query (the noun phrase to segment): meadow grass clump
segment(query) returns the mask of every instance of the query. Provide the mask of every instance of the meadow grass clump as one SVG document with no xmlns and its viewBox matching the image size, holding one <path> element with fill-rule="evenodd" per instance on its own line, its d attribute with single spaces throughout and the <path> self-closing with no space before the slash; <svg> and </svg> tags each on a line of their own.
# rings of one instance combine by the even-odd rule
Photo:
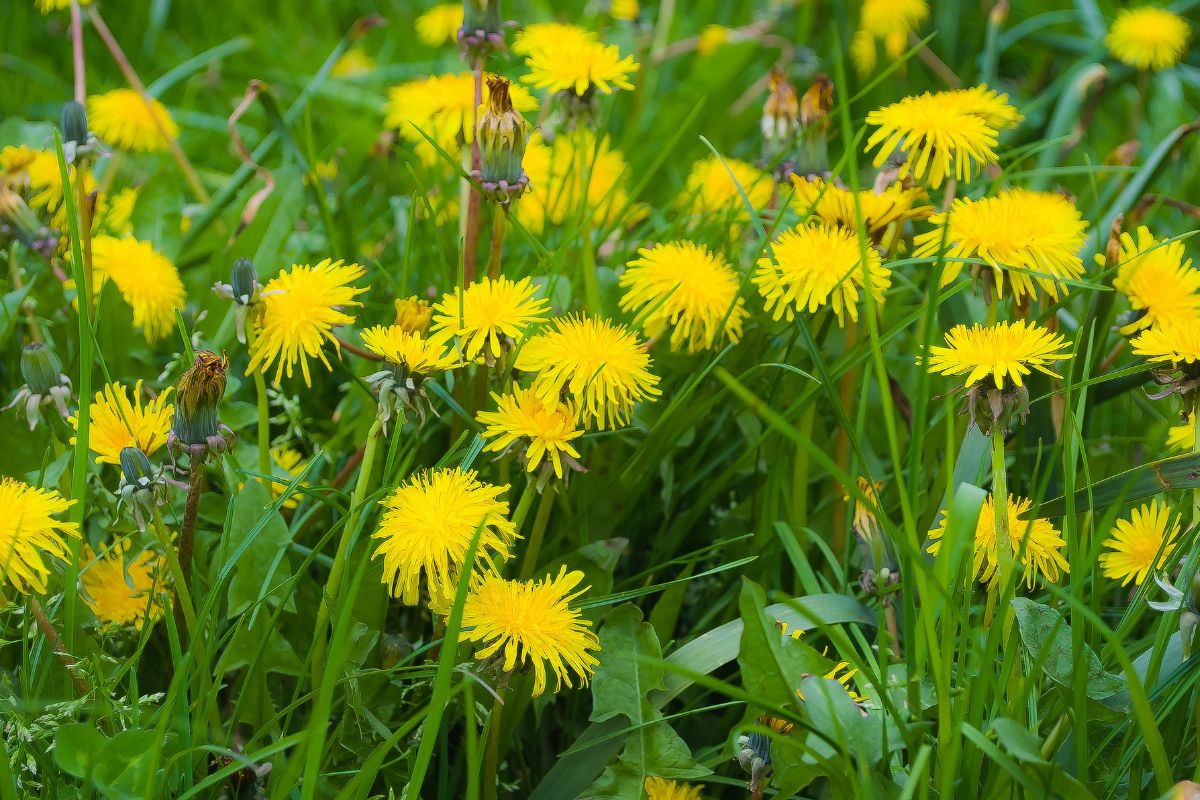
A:
<svg viewBox="0 0 1200 800">
<path fill-rule="evenodd" d="M 1200 798 L 1200 445 L 1200 273 L 1196 269 L 1200 151 L 1200 3 L 1102 0 L 743 0 L 547 2 L 106 3 L 101 0 L 13 0 L 0 7 L 0 260 L 0 797 L 506 800 L 772 798 Z"/>
</svg>

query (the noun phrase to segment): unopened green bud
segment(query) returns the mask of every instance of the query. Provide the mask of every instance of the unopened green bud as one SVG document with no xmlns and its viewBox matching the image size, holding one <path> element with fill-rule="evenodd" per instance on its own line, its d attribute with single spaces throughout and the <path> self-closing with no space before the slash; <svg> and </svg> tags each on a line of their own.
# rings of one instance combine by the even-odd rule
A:
<svg viewBox="0 0 1200 800">
<path fill-rule="evenodd" d="M 196 351 L 194 364 L 181 378 L 177 386 L 172 433 L 175 440 L 188 446 L 208 444 L 222 432 L 218 415 L 218 407 L 226 387 L 227 359 L 210 351 Z"/>
<path fill-rule="evenodd" d="M 59 387 L 62 383 L 62 370 L 60 361 L 52 349 L 40 342 L 34 342 L 26 345 L 22 352 L 20 363 L 21 371 L 27 385 L 32 393 L 38 395 L 48 395 L 53 388 Z"/>
<path fill-rule="evenodd" d="M 524 192 L 528 185 L 528 179 L 523 170 L 522 163 L 527 141 L 527 122 L 513 107 L 509 93 L 510 84 L 505 78 L 491 77 L 487 83 L 489 94 L 487 107 L 479 121 L 478 133 L 482 160 L 479 178 L 486 195 L 495 200 L 506 204 Z"/>
<path fill-rule="evenodd" d="M 88 129 L 86 111 L 83 105 L 75 100 L 65 102 L 61 114 L 61 127 L 65 143 L 74 143 L 77 147 L 85 144 L 88 139 Z"/>
<path fill-rule="evenodd" d="M 148 458 L 142 450 L 136 447 L 123 447 L 119 455 L 119 461 L 122 472 L 122 479 L 126 484 L 138 487 L 146 485 L 154 479 L 154 471 Z"/>
<path fill-rule="evenodd" d="M 233 265 L 230 284 L 234 299 L 241 304 L 246 305 L 252 301 L 259 286 L 256 271 L 252 262 L 248 259 L 238 259 Z"/>
<path fill-rule="evenodd" d="M 501 31 L 501 16 L 499 0 L 463 0 L 463 24 L 459 31 L 459 43 L 465 51 L 480 50 L 489 47 L 502 46 L 503 42 Z"/>
</svg>

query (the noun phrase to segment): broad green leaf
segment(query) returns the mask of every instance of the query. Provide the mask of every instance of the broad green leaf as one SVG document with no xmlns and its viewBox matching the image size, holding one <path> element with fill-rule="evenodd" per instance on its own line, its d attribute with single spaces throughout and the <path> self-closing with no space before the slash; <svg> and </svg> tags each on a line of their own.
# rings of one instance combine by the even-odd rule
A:
<svg viewBox="0 0 1200 800">
<path fill-rule="evenodd" d="M 20 317 L 21 306 L 34 284 L 30 282 L 20 288 L 9 292 L 0 297 L 0 346 L 6 344 L 14 329 Z"/>
<path fill-rule="evenodd" d="M 1023 725 L 1009 718 L 1001 717 L 991 721 L 991 731 L 996 734 L 997 741 L 1002 745 L 1007 752 L 1019 761 L 1027 763 L 1043 765 L 1047 762 L 1041 751 L 1041 742 L 1036 734 Z"/>
<path fill-rule="evenodd" d="M 269 603 L 277 605 L 282 597 L 289 611 L 295 608 L 292 594 L 283 595 L 278 589 L 292 575 L 287 552 L 292 537 L 287 525 L 278 512 L 271 512 L 267 521 L 238 561 L 228 591 L 229 613 L 232 617 L 242 613 L 267 596 Z M 265 487 L 257 479 L 248 479 L 234 499 L 233 516 L 228 547 L 232 552 L 241 545 L 245 536 L 252 532 L 272 500 Z"/>
<path fill-rule="evenodd" d="M 93 769 L 93 783 L 110 800 L 132 800 L 143 797 L 144 787 L 151 778 L 152 750 L 156 747 L 157 735 L 154 730 L 132 729 L 116 734 L 100 751 Z"/>
<path fill-rule="evenodd" d="M 825 662 L 812 648 L 800 641 L 790 639 L 783 634 L 777 621 L 766 613 L 764 595 L 761 587 L 748 579 L 743 578 L 739 607 L 744 625 L 737 659 L 740 667 L 743 686 L 752 695 L 772 705 L 800 709 L 800 702 L 797 691 L 804 676 L 822 673 Z"/>
<path fill-rule="evenodd" d="M 1057 610 L 1020 596 L 1012 600 L 1023 644 L 1029 657 L 1036 663 L 1040 663 L 1043 673 L 1055 682 L 1068 687 L 1080 678 L 1079 671 L 1086 668 L 1088 697 L 1097 700 L 1114 695 L 1126 685 L 1123 679 L 1104 670 L 1098 658 L 1090 647 L 1085 646 L 1086 664 L 1075 664 L 1072 652 L 1071 628 Z"/>
<path fill-rule="evenodd" d="M 78 723 L 61 726 L 55 735 L 54 754 L 55 761 L 62 770 L 76 777 L 88 779 L 99 755 L 106 742 L 105 737 L 94 724 L 84 723 Z"/>
<path fill-rule="evenodd" d="M 278 630 L 265 630 L 269 615 L 259 615 L 253 625 L 245 625 L 239 628 L 222 654 L 215 673 L 220 675 L 249 666 L 258 658 L 257 667 L 269 672 L 290 675 L 301 675 L 302 665 L 292 646 Z"/>
</svg>

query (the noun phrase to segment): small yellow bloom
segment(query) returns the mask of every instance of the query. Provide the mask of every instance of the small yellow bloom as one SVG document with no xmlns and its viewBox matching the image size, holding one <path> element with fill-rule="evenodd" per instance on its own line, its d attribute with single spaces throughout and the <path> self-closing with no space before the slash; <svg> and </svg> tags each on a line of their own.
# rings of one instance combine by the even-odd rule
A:
<svg viewBox="0 0 1200 800">
<path fill-rule="evenodd" d="M 423 335 L 427 333 L 432 321 L 432 311 L 429 301 L 421 299 L 414 295 L 406 299 L 397 298 L 394 302 L 396 313 L 395 325 L 406 331 L 418 333 Z"/>
<path fill-rule="evenodd" d="M 1183 242 L 1167 239 L 1157 240 L 1144 225 L 1137 229 L 1137 239 L 1127 232 L 1121 234 L 1117 272 L 1112 285 L 1127 296 L 1132 309 L 1143 312 L 1136 320 L 1120 329 L 1122 333 L 1128 335 L 1142 329 L 1167 322 L 1180 322 L 1200 315 L 1200 271 L 1192 268 L 1190 259 L 1185 259 Z"/>
<path fill-rule="evenodd" d="M 856 34 L 852 51 L 852 56 L 860 72 L 867 73 L 874 69 L 876 61 L 876 41 L 882 41 L 889 61 L 898 59 L 908 46 L 909 35 L 917 30 L 930 14 L 926 0 L 863 0 L 861 7 L 860 28 Z M 868 56 L 866 48 L 870 48 Z"/>
<path fill-rule="evenodd" d="M 700 56 L 708 56 L 730 40 L 731 30 L 727 27 L 715 24 L 709 24 L 704 27 L 699 35 L 697 42 L 697 51 Z"/>
<path fill-rule="evenodd" d="M 753 279 L 765 301 L 765 309 L 777 320 L 785 318 L 790 321 L 799 313 L 811 313 L 826 305 L 831 306 L 841 326 L 845 324 L 845 316 L 857 321 L 860 290 L 868 288 L 877 305 L 883 303 L 885 290 L 891 286 L 890 270 L 882 266 L 878 251 L 871 245 L 861 245 L 854 232 L 818 223 L 809 223 L 784 232 L 773 245 L 772 254 L 760 259 Z M 865 269 L 861 261 L 864 249 L 867 259 Z"/>
<path fill-rule="evenodd" d="M 1047 519 L 1023 520 L 1032 505 L 1031 500 L 1009 496 L 1007 525 L 1011 549 L 1025 569 L 1023 581 L 1029 588 L 1033 588 L 1039 576 L 1051 583 L 1057 582 L 1061 574 L 1069 573 L 1070 567 L 1063 554 L 1065 543 L 1060 534 Z M 983 504 L 977 524 L 974 543 L 973 574 L 981 583 L 989 584 L 989 588 L 995 588 L 999 560 L 995 524 L 996 518 L 993 497 L 989 494 Z M 947 519 L 943 516 L 938 528 L 929 532 L 933 541 L 928 548 L 929 553 L 936 555 L 940 550 L 946 530 Z"/>
<path fill-rule="evenodd" d="M 1132 341 L 1133 353 L 1146 357 L 1151 363 L 1165 363 L 1177 368 L 1200 361 L 1200 316 L 1182 320 L 1166 322 L 1143 331 Z"/>
<path fill-rule="evenodd" d="M 928 197 L 921 187 L 905 187 L 902 182 L 896 182 L 879 193 L 869 190 L 860 190 L 856 195 L 865 230 L 873 237 L 878 237 L 890 224 L 926 218 L 933 209 L 924 202 Z M 855 201 L 856 193 L 821 178 L 793 175 L 792 180 L 796 190 L 793 199 L 793 206 L 803 217 L 814 216 L 829 225 L 852 231 L 856 229 Z"/>
<path fill-rule="evenodd" d="M 946 334 L 947 347 L 935 346 L 930 348 L 926 366 L 932 372 L 945 375 L 967 375 L 964 385 L 968 388 L 992 376 L 997 388 L 1004 388 L 1006 381 L 1018 387 L 1023 386 L 1023 377 L 1036 370 L 1053 377 L 1060 377 L 1049 368 L 1055 361 L 1071 358 L 1071 354 L 1060 352 L 1071 345 L 1061 334 L 1053 333 L 1037 324 L 1020 320 L 1015 323 L 1000 322 L 988 327 L 976 323 L 970 328 L 961 324 L 957 325 Z"/>
<path fill-rule="evenodd" d="M 599 641 L 591 629 L 591 624 L 570 602 L 588 590 L 572 591 L 585 578 L 581 571 L 568 572 L 563 566 L 557 576 L 550 576 L 541 581 L 507 580 L 487 572 L 468 595 L 464 607 L 460 640 L 482 644 L 475 657 L 482 660 L 497 656 L 505 672 L 529 665 L 534 671 L 533 697 L 541 695 L 547 687 L 547 667 L 555 674 L 557 693 L 564 684 L 573 689 L 572 673 L 581 686 L 586 686 L 598 663 L 595 653 L 599 650 Z"/>
<path fill-rule="evenodd" d="M 738 221 L 748 221 L 750 217 L 738 187 L 744 192 L 751 206 L 757 210 L 765 208 L 773 196 L 773 180 L 771 176 L 749 163 L 735 159 L 727 158 L 723 161 L 714 156 L 695 163 L 692 168 L 677 202 L 688 213 L 700 215 L 730 215 Z"/>
<path fill-rule="evenodd" d="M 597 34 L 574 24 L 555 22 L 529 24 L 518 31 L 510 48 L 515 55 L 527 56 L 551 46 L 580 47 L 597 41 Z"/>
<path fill-rule="evenodd" d="M 497 405 L 497 410 L 493 412 L 480 411 L 476 420 L 485 427 L 481 435 L 487 442 L 484 452 L 503 452 L 514 445 L 521 445 L 527 471 L 533 472 L 549 458 L 556 477 L 561 479 L 563 475 L 562 463 L 565 458 L 571 465 L 580 455 L 570 442 L 582 436 L 583 431 L 575 427 L 575 415 L 567 405 L 556 399 L 547 400 L 533 389 L 525 389 L 514 384 L 510 394 L 502 396 L 494 393 L 490 396 Z"/>
<path fill-rule="evenodd" d="M 44 556 L 62 559 L 70 554 L 63 536 L 80 537 L 77 523 L 57 520 L 53 516 L 67 510 L 75 501 L 64 499 L 57 491 L 35 488 L 9 477 L 0 477 L 0 592 L 6 584 L 22 594 L 34 593 L 40 595 L 46 593 L 49 570 L 44 561 Z"/>
<path fill-rule="evenodd" d="M 155 342 L 168 334 L 176 328 L 176 312 L 184 308 L 185 290 L 177 269 L 171 261 L 156 251 L 151 243 L 129 237 L 123 238 L 101 235 L 92 239 L 92 255 L 97 294 L 106 281 L 111 280 L 127 304 L 132 308 L 134 325 L 142 328 L 148 341 Z"/>
<path fill-rule="evenodd" d="M 561 225 L 583 215 L 590 215 L 592 226 L 603 227 L 619 224 L 626 226 L 639 222 L 648 213 L 646 207 L 632 203 L 625 186 L 629 168 L 621 152 L 613 149 L 607 137 L 596 138 L 595 132 L 585 128 L 577 129 L 557 136 L 547 145 L 538 132 L 529 138 L 523 160 L 523 168 L 529 179 L 529 189 L 516 205 L 518 218 L 523 226 L 534 232 L 541 232 L 547 223 Z"/>
<path fill-rule="evenodd" d="M 340 57 L 331 70 L 331 76 L 335 78 L 352 78 L 367 74 L 374 70 L 376 66 L 375 60 L 358 47 L 351 47 Z M 456 5 L 461 15 L 461 6 Z M 420 20 L 418 20 L 418 31 L 420 24 Z"/>
<path fill-rule="evenodd" d="M 1118 520 L 1104 546 L 1107 551 L 1098 557 L 1104 576 L 1121 581 L 1122 587 L 1132 581 L 1136 585 L 1141 585 L 1149 574 L 1164 569 L 1172 559 L 1180 529 L 1178 517 L 1173 518 L 1170 508 L 1160 500 L 1155 500 L 1132 510 L 1130 518 Z"/>
<path fill-rule="evenodd" d="M 84 599 L 103 627 L 109 630 L 131 625 L 139 632 L 147 620 L 153 625 L 160 619 L 171 602 L 168 585 L 166 562 L 160 555 L 149 550 L 143 551 L 127 562 L 120 546 L 109 548 L 98 558 L 89 545 L 84 545 L 81 552 L 81 560 L 85 566 L 79 577 Z"/>
<path fill-rule="evenodd" d="M 1072 201 L 1058 194 L 1013 188 L 979 200 L 955 199 L 949 211 L 932 215 L 929 219 L 932 230 L 914 237 L 915 257 L 930 257 L 939 254 L 944 239 L 946 260 L 941 279 L 942 286 L 948 285 L 962 272 L 965 259 L 980 259 L 989 266 L 997 298 L 1003 297 L 1006 282 L 1016 300 L 1035 295 L 1037 286 L 1055 300 L 1070 287 L 1063 281 L 1077 279 L 1085 273 L 1079 253 L 1086 240 L 1086 223 Z"/>
<path fill-rule="evenodd" d="M 318 357 L 327 369 L 332 369 L 322 347 L 331 341 L 340 354 L 340 347 L 331 329 L 336 325 L 349 324 L 355 320 L 343 308 L 362 305 L 355 297 L 367 290 L 349 285 L 366 273 L 360 265 L 326 259 L 313 266 L 296 264 L 289 270 L 283 270 L 263 287 L 261 298 L 262 312 L 256 323 L 256 336 L 246 374 L 259 371 L 265 374 L 276 364 L 274 383 L 278 386 L 284 373 L 291 378 L 295 364 L 299 363 L 306 385 L 312 386 L 308 358 Z"/>
<path fill-rule="evenodd" d="M 658 377 L 649 372 L 650 358 L 638 338 L 625 327 L 606 320 L 574 315 L 553 320 L 549 330 L 531 338 L 518 352 L 516 369 L 535 373 L 533 386 L 548 404 L 566 393 L 576 410 L 581 423 L 602 429 L 619 427 L 627 423 L 636 403 L 659 396 Z"/>
<path fill-rule="evenodd" d="M 611 0 L 610 5 L 610 14 L 614 19 L 624 21 L 632 21 L 637 19 L 640 9 L 638 0 Z"/>
<path fill-rule="evenodd" d="M 614 89 L 633 90 L 630 76 L 640 68 L 631 56 L 622 56 L 617 46 L 591 42 L 583 43 L 555 42 L 533 51 L 525 60 L 530 72 L 522 77 L 522 81 L 536 88 L 554 92 L 571 92 L 581 97 L 591 90 L 610 95 Z"/>
<path fill-rule="evenodd" d="M 741 337 L 743 320 L 748 316 L 743 299 L 738 297 L 740 280 L 728 262 L 703 247 L 686 240 L 639 249 L 639 258 L 630 262 L 618 282 L 625 292 L 620 301 L 621 310 L 635 312 L 638 323 L 647 336 L 658 337 L 670 328 L 671 349 L 695 353 L 712 347 L 723 338 L 736 343 Z"/>
<path fill-rule="evenodd" d="M 531 326 L 548 318 L 549 304 L 545 299 L 536 297 L 537 288 L 528 277 L 515 282 L 502 276 L 495 280 L 485 277 L 463 290 L 456 286 L 453 293 L 447 293 L 433 308 L 432 338 L 442 341 L 458 338 L 466 360 L 473 360 L 482 355 L 492 359 L 500 358 L 503 348 L 511 346 L 522 339 Z"/>
<path fill-rule="evenodd" d="M 178 139 L 179 128 L 165 107 L 154 98 L 145 98 L 134 89 L 117 89 L 104 94 L 88 97 L 88 125 L 101 141 L 117 148 L 139 152 L 157 152 L 166 150 L 171 140 Z"/>
<path fill-rule="evenodd" d="M 387 326 L 379 325 L 366 330 L 361 334 L 364 347 L 382 358 L 389 364 L 403 368 L 408 376 L 426 376 L 451 369 L 459 363 L 452 353 L 447 352 L 443 342 L 431 340 L 414 331 L 407 331 L 397 325 Z"/>
<path fill-rule="evenodd" d="M 463 24 L 463 7 L 461 2 L 438 4 L 417 18 L 415 25 L 418 37 L 421 42 L 431 47 L 437 47 L 447 44 L 457 42 L 458 32 Z"/>
<path fill-rule="evenodd" d="M 648 800 L 702 800 L 700 793 L 704 785 L 693 785 L 657 777 L 646 777 L 643 787 Z"/>
<path fill-rule="evenodd" d="M 127 387 L 120 382 L 108 384 L 95 394 L 95 399 L 90 406 L 89 449 L 97 454 L 96 463 L 120 464 L 120 451 L 126 447 L 136 447 L 149 456 L 166 444 L 174 413 L 174 405 L 167 402 L 174 387 L 169 387 L 144 405 L 142 398 L 142 381 L 138 380 L 134 387 L 132 402 L 129 396 Z M 77 415 L 72 415 L 68 421 L 77 431 L 78 427 Z"/>
<path fill-rule="evenodd" d="M 37 5 L 38 9 L 44 16 L 58 10 L 65 10 L 71 8 L 71 0 L 37 0 Z M 87 6 L 91 4 L 92 0 L 80 0 L 79 4 L 82 6 Z"/>
<path fill-rule="evenodd" d="M 479 536 L 476 558 L 483 568 L 493 568 L 496 560 L 507 560 L 512 542 L 519 537 L 508 515 L 508 503 L 498 498 L 508 490 L 508 486 L 494 486 L 479 481 L 475 472 L 453 468 L 429 470 L 415 475 L 379 503 L 386 509 L 372 538 L 380 542 L 371 558 L 383 557 L 383 582 L 390 586 L 393 596 L 409 605 L 417 604 L 422 577 L 434 602 L 442 603 L 454 597 L 459 571 L 477 531 Z"/>
<path fill-rule="evenodd" d="M 1124 8 L 1119 11 L 1105 40 L 1105 44 L 1117 59 L 1140 70 L 1161 70 L 1178 64 L 1185 56 L 1190 35 L 1190 27 L 1186 19 L 1165 9 L 1145 6 L 1134 8 Z"/>
</svg>

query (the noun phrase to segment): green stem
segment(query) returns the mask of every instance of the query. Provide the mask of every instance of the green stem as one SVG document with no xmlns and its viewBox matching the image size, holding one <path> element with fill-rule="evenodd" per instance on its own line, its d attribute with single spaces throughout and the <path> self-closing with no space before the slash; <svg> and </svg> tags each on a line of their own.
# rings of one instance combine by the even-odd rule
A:
<svg viewBox="0 0 1200 800">
<path fill-rule="evenodd" d="M 191 457 L 189 468 L 189 483 L 180 533 L 178 557 L 182 581 L 185 587 L 189 584 L 191 576 L 195 534 L 197 522 L 199 498 L 202 492 L 204 458 Z"/>
<path fill-rule="evenodd" d="M 318 610 L 312 648 L 311 679 L 314 687 L 319 685 L 323 675 L 328 638 L 327 624 L 330 616 L 330 602 L 338 600 L 342 581 L 346 568 L 349 553 L 370 482 L 382 424 L 381 419 L 377 417 L 368 432 L 361 466 L 337 550 L 323 597 Z"/>
<path fill-rule="evenodd" d="M 270 452 L 270 435 L 269 412 L 267 390 L 264 376 L 261 371 L 255 370 L 253 376 L 256 394 L 257 414 L 257 439 L 259 472 L 265 476 L 270 476 L 272 472 L 272 464 Z M 252 323 L 248 321 L 246 328 L 247 351 L 251 352 L 254 347 L 256 334 Z M 268 479 L 264 477 L 263 481 L 269 490 L 272 488 Z"/>
<path fill-rule="evenodd" d="M 493 281 L 498 280 L 501 274 L 501 260 L 508 213 L 508 206 L 498 205 L 494 210 L 492 234 L 490 243 L 488 267 L 487 266 L 488 277 Z"/>
<path fill-rule="evenodd" d="M 526 580 L 531 576 L 536 567 L 548 522 L 554 503 L 556 491 L 556 485 L 551 481 L 544 488 L 540 498 L 533 526 L 522 562 L 520 573 L 520 580 Z"/>
<path fill-rule="evenodd" d="M 502 722 L 502 712 L 509 679 L 511 673 L 505 673 L 498 686 L 488 724 L 488 736 L 484 762 L 484 771 L 482 783 L 483 800 L 495 800 L 497 796 L 497 780 L 500 755 L 500 745 Z"/>
<path fill-rule="evenodd" d="M 585 300 L 587 308 L 592 314 L 599 315 L 601 311 L 601 304 L 598 280 L 596 273 L 596 266 L 591 223 L 589 210 L 585 209 L 582 234 L 582 254 Z"/>
<path fill-rule="evenodd" d="M 525 488 L 520 498 L 512 519 L 515 531 L 519 534 L 523 526 L 524 521 L 532 504 L 532 500 L 536 492 L 535 481 L 530 475 L 527 479 Z"/>
</svg>

